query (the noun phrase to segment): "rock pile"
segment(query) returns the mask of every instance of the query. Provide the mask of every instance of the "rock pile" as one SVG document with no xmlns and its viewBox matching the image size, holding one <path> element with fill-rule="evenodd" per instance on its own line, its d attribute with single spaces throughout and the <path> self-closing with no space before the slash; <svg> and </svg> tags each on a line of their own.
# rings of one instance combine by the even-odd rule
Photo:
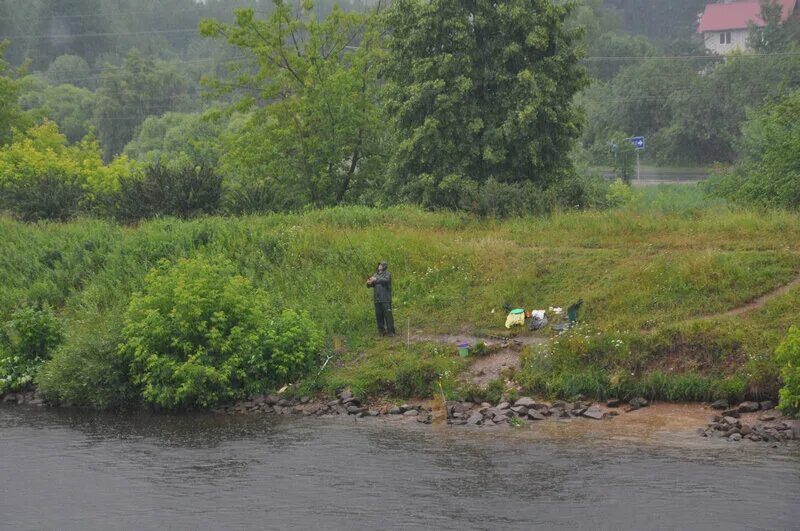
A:
<svg viewBox="0 0 800 531">
<path fill-rule="evenodd" d="M 540 402 L 528 397 L 523 397 L 513 402 L 503 401 L 495 405 L 486 402 L 480 403 L 465 401 L 447 401 L 447 422 L 453 425 L 492 426 L 532 421 L 541 421 L 549 418 L 557 420 L 569 420 L 580 417 L 596 420 L 600 420 L 617 415 L 616 411 L 604 411 L 600 406 L 591 402 L 580 400 L 572 402 L 557 400 L 551 403 Z M 315 401 L 305 397 L 299 399 L 283 398 L 272 395 L 256 396 L 232 405 L 217 408 L 215 412 L 243 413 L 300 414 L 310 416 L 342 416 L 349 415 L 358 418 L 368 416 L 398 416 L 415 418 L 418 422 L 428 423 L 432 422 L 433 413 L 430 407 L 408 404 L 383 406 L 370 408 L 362 402 L 347 388 L 339 394 L 336 399 L 326 402 Z M 643 399 L 633 399 L 625 410 L 637 409 L 647 405 L 647 401 Z M 605 406 L 614 408 L 621 405 L 620 400 L 612 399 Z"/>
<path fill-rule="evenodd" d="M 299 399 L 280 397 L 273 395 L 260 395 L 235 404 L 221 407 L 213 410 L 218 413 L 225 412 L 243 413 L 256 412 L 278 414 L 297 414 L 309 416 L 314 415 L 318 416 L 353 415 L 358 417 L 369 416 L 378 416 L 380 412 L 362 405 L 360 401 L 349 389 L 341 392 L 336 400 L 326 402 L 314 401 L 310 398 L 304 396 Z"/>
<path fill-rule="evenodd" d="M 740 441 L 744 439 L 759 442 L 780 442 L 800 438 L 799 427 L 796 421 L 785 420 L 780 413 L 772 411 L 773 405 L 770 401 L 760 402 L 744 402 L 731 409 L 725 401 L 719 401 L 712 404 L 712 408 L 725 410 L 714 416 L 706 428 L 700 428 L 697 433 L 704 437 L 715 437 L 726 438 L 731 441 Z M 759 416 L 749 415 L 750 420 L 744 421 L 741 414 L 755 413 L 760 410 L 765 412 Z"/>
<path fill-rule="evenodd" d="M 454 425 L 491 426 L 529 421 L 541 421 L 549 417 L 558 420 L 567 420 L 579 417 L 600 420 L 608 416 L 613 416 L 615 412 L 606 413 L 597 405 L 583 401 L 569 402 L 558 400 L 550 404 L 543 402 L 538 402 L 528 397 L 523 397 L 512 403 L 504 401 L 494 406 L 488 403 L 476 403 L 465 401 L 447 401 L 448 421 Z"/>
</svg>

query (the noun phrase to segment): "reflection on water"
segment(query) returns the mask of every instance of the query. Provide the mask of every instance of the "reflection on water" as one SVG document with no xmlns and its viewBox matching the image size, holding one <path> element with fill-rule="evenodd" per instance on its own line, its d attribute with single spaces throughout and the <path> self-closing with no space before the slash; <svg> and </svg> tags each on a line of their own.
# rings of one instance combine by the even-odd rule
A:
<svg viewBox="0 0 800 531">
<path fill-rule="evenodd" d="M 636 422 L 634 415 L 609 422 L 542 423 L 526 430 L 438 428 L 388 422 L 204 415 L 113 415 L 2 406 L 0 420 L 0 528 L 121 529 L 185 529 L 262 528 L 283 529 L 490 528 L 529 529 L 533 527 L 581 529 L 796 528 L 800 513 L 800 451 L 795 444 L 772 449 L 765 445 L 703 440 L 677 431 L 687 411 L 665 410 Z"/>
</svg>

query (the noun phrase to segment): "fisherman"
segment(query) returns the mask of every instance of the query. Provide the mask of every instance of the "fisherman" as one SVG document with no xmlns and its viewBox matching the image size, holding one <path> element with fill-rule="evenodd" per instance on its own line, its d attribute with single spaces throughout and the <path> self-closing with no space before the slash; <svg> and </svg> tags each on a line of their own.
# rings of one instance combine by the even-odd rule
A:
<svg viewBox="0 0 800 531">
<path fill-rule="evenodd" d="M 382 336 L 395 336 L 395 331 L 392 310 L 392 283 L 391 274 L 387 269 L 387 262 L 381 261 L 377 267 L 376 273 L 367 280 L 367 286 L 374 290 L 373 295 L 378 332 Z"/>
</svg>

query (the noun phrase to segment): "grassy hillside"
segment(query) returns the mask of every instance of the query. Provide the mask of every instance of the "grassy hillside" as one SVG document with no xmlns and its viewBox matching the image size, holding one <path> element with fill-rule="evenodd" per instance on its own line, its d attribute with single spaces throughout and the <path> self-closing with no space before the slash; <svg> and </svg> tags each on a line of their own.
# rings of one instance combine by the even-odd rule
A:
<svg viewBox="0 0 800 531">
<path fill-rule="evenodd" d="M 494 334 L 505 333 L 503 303 L 530 308 L 565 307 L 581 297 L 586 302 L 581 317 L 584 327 L 526 355 L 524 369 L 515 378 L 528 391 L 553 394 L 606 394 L 645 392 L 656 398 L 709 398 L 713 396 L 774 395 L 778 368 L 772 362 L 772 351 L 799 316 L 800 286 L 740 315 L 724 315 L 788 283 L 800 275 L 800 216 L 791 213 L 747 211 L 705 199 L 693 186 L 650 189 L 626 207 L 603 212 L 569 212 L 545 218 L 518 218 L 505 221 L 483 220 L 455 213 L 430 213 L 411 208 L 372 209 L 353 207 L 309 212 L 305 214 L 233 218 L 208 218 L 191 221 L 157 220 L 129 228 L 91 219 L 64 224 L 27 225 L 0 218 L 0 320 L 7 318 L 16 306 L 47 302 L 67 324 L 67 344 L 62 350 L 78 353 L 87 336 L 102 336 L 114 329 L 132 294 L 141 289 L 145 273 L 161 259 L 224 255 L 278 304 L 307 310 L 328 336 L 342 336 L 348 349 L 321 376 L 306 383 L 328 390 L 350 383 L 362 393 L 388 392 L 401 396 L 428 393 L 433 380 L 443 373 L 450 394 L 464 393 L 455 376 L 465 367 L 448 349 L 420 344 L 407 351 L 402 343 L 374 339 L 371 294 L 363 281 L 379 259 L 387 260 L 395 280 L 395 320 L 401 332 Z M 690 375 L 692 391 L 676 391 L 675 374 Z M 58 352 L 51 366 L 63 365 Z"/>
</svg>

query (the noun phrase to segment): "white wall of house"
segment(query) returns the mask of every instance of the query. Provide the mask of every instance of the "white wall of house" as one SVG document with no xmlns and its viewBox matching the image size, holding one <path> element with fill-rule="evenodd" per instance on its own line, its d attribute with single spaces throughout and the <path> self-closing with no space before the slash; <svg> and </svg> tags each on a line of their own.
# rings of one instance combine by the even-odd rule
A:
<svg viewBox="0 0 800 531">
<path fill-rule="evenodd" d="M 726 54 L 738 49 L 743 50 L 748 50 L 747 41 L 749 34 L 748 29 L 738 29 L 724 32 L 707 32 L 703 33 L 704 42 L 706 49 L 721 55 Z"/>
</svg>

